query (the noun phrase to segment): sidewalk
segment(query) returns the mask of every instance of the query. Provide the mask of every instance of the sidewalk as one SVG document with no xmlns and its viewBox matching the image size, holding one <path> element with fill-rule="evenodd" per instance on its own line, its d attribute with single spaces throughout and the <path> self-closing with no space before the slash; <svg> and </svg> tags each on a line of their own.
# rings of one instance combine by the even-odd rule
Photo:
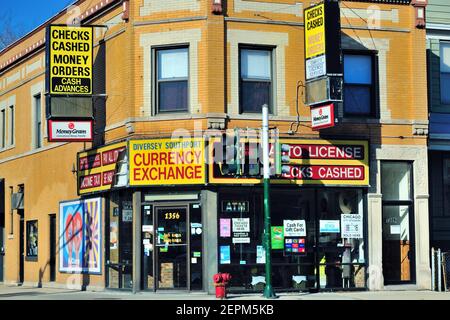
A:
<svg viewBox="0 0 450 320">
<path fill-rule="evenodd" d="M 42 288 L 0 285 L 0 300 L 192 300 L 216 300 L 215 296 L 204 293 L 168 292 L 160 292 L 156 293 L 148 292 L 141 292 L 134 294 L 127 292 L 107 290 L 99 292 L 85 291 L 78 291 L 67 289 Z M 322 293 L 278 293 L 278 300 L 450 300 L 450 292 L 414 291 L 368 291 L 364 292 L 344 292 Z M 260 294 L 229 294 L 228 301 L 249 300 L 258 300 L 269 301 Z"/>
</svg>

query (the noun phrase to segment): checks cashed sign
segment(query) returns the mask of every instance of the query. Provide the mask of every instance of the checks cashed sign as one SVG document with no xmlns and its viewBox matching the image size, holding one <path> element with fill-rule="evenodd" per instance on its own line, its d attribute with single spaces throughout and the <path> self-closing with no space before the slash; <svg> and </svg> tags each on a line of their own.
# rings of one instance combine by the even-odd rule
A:
<svg viewBox="0 0 450 320">
<path fill-rule="evenodd" d="M 93 27 L 80 27 L 61 25 L 50 25 L 47 30 L 47 39 L 49 47 L 47 52 L 48 64 L 48 72 L 49 90 L 51 95 L 88 95 L 92 94 L 93 56 Z"/>
<path fill-rule="evenodd" d="M 327 74 L 326 68 L 325 25 L 325 7 L 324 3 L 305 9 L 304 15 L 305 19 L 305 47 L 306 69 L 306 80 L 316 78 Z"/>
</svg>

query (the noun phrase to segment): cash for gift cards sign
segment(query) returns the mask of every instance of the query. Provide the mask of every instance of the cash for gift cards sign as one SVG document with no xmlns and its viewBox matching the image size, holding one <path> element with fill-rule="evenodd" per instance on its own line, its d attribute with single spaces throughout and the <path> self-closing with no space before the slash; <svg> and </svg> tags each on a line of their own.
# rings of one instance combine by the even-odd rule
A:
<svg viewBox="0 0 450 320">
<path fill-rule="evenodd" d="M 190 139 L 166 139 L 144 140 L 133 140 L 129 142 L 130 180 L 130 185 L 178 185 L 201 184 L 205 184 L 204 140 L 200 138 L 194 138 Z"/>
</svg>

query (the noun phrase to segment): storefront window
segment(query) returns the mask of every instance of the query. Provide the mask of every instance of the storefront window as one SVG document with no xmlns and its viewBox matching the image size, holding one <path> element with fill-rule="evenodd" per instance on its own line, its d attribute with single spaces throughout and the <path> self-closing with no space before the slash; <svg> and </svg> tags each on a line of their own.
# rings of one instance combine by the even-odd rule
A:
<svg viewBox="0 0 450 320">
<path fill-rule="evenodd" d="M 26 258 L 37 259 L 38 255 L 38 223 L 37 219 L 32 221 L 27 221 L 26 228 L 27 236 L 27 240 L 26 244 L 27 248 L 26 254 Z"/>
<path fill-rule="evenodd" d="M 277 289 L 290 290 L 312 290 L 320 288 L 365 288 L 365 269 L 362 189 L 336 189 L 273 190 L 271 194 L 271 205 L 273 286 Z M 219 222 L 219 271 L 231 273 L 233 277 L 232 286 L 234 290 L 249 290 L 258 291 L 264 289 L 265 275 L 265 258 L 263 244 L 264 219 L 261 193 L 256 192 L 246 197 L 245 192 L 221 195 Z"/>
</svg>

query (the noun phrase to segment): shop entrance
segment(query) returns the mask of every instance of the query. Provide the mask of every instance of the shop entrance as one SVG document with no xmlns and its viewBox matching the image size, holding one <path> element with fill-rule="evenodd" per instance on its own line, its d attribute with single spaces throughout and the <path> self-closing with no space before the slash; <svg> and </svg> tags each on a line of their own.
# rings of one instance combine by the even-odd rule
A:
<svg viewBox="0 0 450 320">
<path fill-rule="evenodd" d="M 412 163 L 408 162 L 392 161 L 383 161 L 381 165 L 381 190 L 383 195 L 382 202 L 382 227 L 383 241 L 382 245 L 383 263 L 383 274 L 385 285 L 402 284 L 415 283 L 415 264 L 414 219 L 413 195 L 412 182 Z"/>
<path fill-rule="evenodd" d="M 187 289 L 187 271 L 188 257 L 187 252 L 188 248 L 187 239 L 187 207 L 156 207 L 157 226 L 156 233 L 156 249 L 157 254 L 156 263 L 158 276 L 159 280 L 157 284 L 157 289 Z"/>
<path fill-rule="evenodd" d="M 142 250 L 143 262 L 142 266 L 143 274 L 141 286 L 145 290 L 202 290 L 202 236 L 201 209 L 199 204 L 192 203 L 190 204 L 143 204 L 142 209 Z"/>
</svg>

